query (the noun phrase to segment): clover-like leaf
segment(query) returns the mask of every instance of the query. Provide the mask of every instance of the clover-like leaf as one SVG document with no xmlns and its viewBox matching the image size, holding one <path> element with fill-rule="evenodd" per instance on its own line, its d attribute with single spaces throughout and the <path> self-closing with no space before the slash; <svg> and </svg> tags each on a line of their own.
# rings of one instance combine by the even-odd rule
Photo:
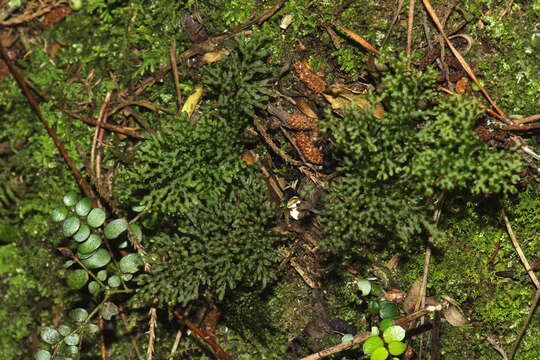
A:
<svg viewBox="0 0 540 360">
<path fill-rule="evenodd" d="M 60 222 L 66 219 L 67 216 L 69 211 L 68 210 L 64 205 L 53 210 L 52 214 L 51 215 L 53 221 L 56 222 Z"/>
<path fill-rule="evenodd" d="M 85 285 L 88 280 L 89 276 L 87 272 L 81 269 L 77 269 L 68 273 L 66 280 L 67 284 L 70 289 L 76 290 L 80 289 L 85 286 Z"/>
<path fill-rule="evenodd" d="M 404 343 L 400 341 L 393 341 L 388 344 L 388 349 L 391 355 L 398 356 L 402 354 L 406 351 L 407 347 L 408 346 Z"/>
<path fill-rule="evenodd" d="M 383 319 L 389 318 L 393 318 L 399 315 L 399 308 L 397 305 L 387 301 L 381 301 L 379 304 L 379 316 Z"/>
<path fill-rule="evenodd" d="M 386 329 L 394 325 L 394 323 L 393 319 L 389 318 L 387 318 L 380 321 L 379 326 L 380 330 L 384 332 Z"/>
<path fill-rule="evenodd" d="M 90 228 L 85 224 L 81 224 L 78 231 L 73 235 L 73 239 L 77 242 L 82 242 L 86 240 L 89 237 L 90 233 Z"/>
<path fill-rule="evenodd" d="M 111 320 L 113 316 L 117 315 L 119 312 L 118 308 L 114 303 L 110 302 L 105 302 L 102 307 L 101 309 L 101 313 L 104 319 L 109 320 Z"/>
<path fill-rule="evenodd" d="M 75 207 L 75 212 L 80 216 L 87 216 L 88 214 L 92 209 L 92 199 L 86 197 L 79 200 Z"/>
<path fill-rule="evenodd" d="M 86 309 L 82 308 L 75 308 L 68 313 L 69 318 L 76 322 L 83 322 L 87 319 L 88 315 L 88 313 Z"/>
<path fill-rule="evenodd" d="M 94 234 L 92 234 L 86 241 L 79 245 L 77 249 L 79 253 L 83 254 L 87 254 L 91 253 L 97 249 L 99 248 L 99 247 L 102 243 L 102 241 L 100 237 Z"/>
<path fill-rule="evenodd" d="M 79 198 L 79 194 L 76 192 L 72 191 L 67 193 L 64 195 L 63 201 L 66 206 L 70 207 L 74 206 L 77 202 Z"/>
<path fill-rule="evenodd" d="M 43 341 L 49 344 L 53 345 L 57 343 L 62 340 L 62 337 L 60 333 L 54 328 L 50 327 L 46 327 L 41 330 L 41 331 L 40 335 Z"/>
<path fill-rule="evenodd" d="M 95 269 L 103 267 L 109 263 L 111 259 L 111 256 L 108 251 L 102 248 L 100 248 L 89 257 L 85 259 L 81 260 L 81 263 L 90 269 Z"/>
<path fill-rule="evenodd" d="M 139 255 L 135 253 L 133 253 L 125 256 L 119 261 L 119 265 L 120 269 L 123 273 L 134 273 L 138 271 L 138 267 L 142 265 L 142 261 Z"/>
<path fill-rule="evenodd" d="M 94 228 L 100 227 L 104 222 L 106 218 L 106 214 L 104 210 L 100 208 L 93 208 L 89 213 L 87 217 L 87 219 L 88 225 Z"/>
<path fill-rule="evenodd" d="M 42 350 L 37 351 L 34 356 L 34 359 L 37 360 L 49 360 L 51 359 L 51 355 L 49 351 L 45 350 L 42 349 Z"/>
<path fill-rule="evenodd" d="M 357 280 L 357 285 L 363 296 L 368 296 L 371 291 L 371 282 L 365 279 L 359 279 L 361 280 Z"/>
<path fill-rule="evenodd" d="M 63 224 L 63 233 L 65 237 L 69 237 L 75 234 L 79 229 L 81 224 L 79 219 L 75 216 L 71 216 L 66 219 Z"/>
<path fill-rule="evenodd" d="M 395 325 L 388 328 L 383 332 L 383 336 L 384 340 L 388 343 L 403 340 L 405 337 L 405 333 L 406 333 L 405 329 L 400 326 Z"/>
<path fill-rule="evenodd" d="M 384 341 L 378 336 L 370 336 L 363 344 L 363 350 L 366 354 L 370 355 L 377 349 L 381 347 L 384 347 Z"/>
<path fill-rule="evenodd" d="M 380 347 L 373 351 L 370 358 L 372 360 L 383 360 L 387 359 L 388 355 L 389 355 L 388 350 L 384 347 Z"/>
<path fill-rule="evenodd" d="M 126 219 L 116 219 L 107 224 L 107 225 L 104 230 L 104 234 L 107 239 L 114 239 L 116 238 L 125 231 L 126 231 L 128 227 L 128 223 Z"/>
<path fill-rule="evenodd" d="M 72 334 L 68 336 L 67 335 L 64 339 L 64 342 L 68 345 L 75 346 L 79 344 L 80 340 L 80 336 L 77 334 Z"/>
</svg>

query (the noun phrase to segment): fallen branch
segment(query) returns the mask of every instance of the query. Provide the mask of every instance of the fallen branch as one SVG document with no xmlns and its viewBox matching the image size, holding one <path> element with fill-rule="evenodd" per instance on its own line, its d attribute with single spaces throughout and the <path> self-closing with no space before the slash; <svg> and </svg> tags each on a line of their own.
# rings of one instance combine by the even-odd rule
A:
<svg viewBox="0 0 540 360">
<path fill-rule="evenodd" d="M 225 360 L 233 360 L 233 358 L 221 348 L 218 344 L 211 340 L 210 336 L 202 332 L 196 325 L 192 323 L 176 310 L 171 308 L 171 310 L 176 317 L 188 328 L 198 336 L 210 346 L 219 356 L 221 358 Z"/>
<path fill-rule="evenodd" d="M 55 131 L 44 118 L 40 110 L 39 105 L 26 84 L 24 76 L 15 65 L 12 59 L 8 55 L 6 50 L 0 40 L 0 54 L 7 65 L 10 72 L 16 81 L 22 92 L 29 102 L 32 109 L 42 124 L 53 141 L 55 145 L 73 174 L 77 183 L 85 195 L 95 201 L 96 198 L 91 189 L 84 179 L 59 139 L 57 134 Z"/>
</svg>

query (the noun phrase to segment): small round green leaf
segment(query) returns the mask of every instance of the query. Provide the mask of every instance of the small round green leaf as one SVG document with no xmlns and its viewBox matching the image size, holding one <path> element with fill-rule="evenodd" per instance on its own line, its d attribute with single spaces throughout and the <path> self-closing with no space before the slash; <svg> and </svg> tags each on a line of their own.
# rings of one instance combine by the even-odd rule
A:
<svg viewBox="0 0 540 360">
<path fill-rule="evenodd" d="M 51 327 L 47 327 L 42 329 L 40 334 L 43 341 L 49 344 L 53 345 L 57 343 L 62 340 L 62 337 L 60 333 L 55 329 Z"/>
<path fill-rule="evenodd" d="M 77 269 L 68 273 L 66 280 L 67 284 L 70 289 L 76 290 L 80 289 L 85 286 L 85 285 L 88 280 L 89 276 L 87 272 L 81 269 Z"/>
<path fill-rule="evenodd" d="M 399 315 L 399 308 L 397 305 L 387 301 L 381 301 L 379 305 L 379 316 L 383 319 L 389 318 L 393 318 Z"/>
<path fill-rule="evenodd" d="M 80 340 L 80 336 L 77 334 L 72 334 L 68 336 L 67 335 L 64 339 L 64 342 L 68 345 L 75 346 L 79 344 Z"/>
<path fill-rule="evenodd" d="M 394 323 L 393 319 L 389 318 L 387 318 L 380 321 L 379 326 L 380 330 L 384 332 L 386 329 L 394 325 Z"/>
<path fill-rule="evenodd" d="M 357 280 L 357 285 L 363 296 L 368 296 L 371 291 L 371 282 L 365 279 L 359 279 L 361 280 Z"/>
<path fill-rule="evenodd" d="M 111 288 L 116 288 L 120 286 L 121 285 L 121 281 L 119 276 L 115 275 L 114 275 L 110 277 L 109 278 L 107 282 L 108 284 Z"/>
<path fill-rule="evenodd" d="M 75 263 L 73 260 L 67 260 L 62 266 L 62 267 L 67 269 L 68 268 Z"/>
<path fill-rule="evenodd" d="M 79 253 L 83 254 L 87 254 L 91 253 L 97 249 L 101 245 L 102 241 L 100 237 L 94 234 L 92 234 L 86 241 L 79 245 L 77 249 Z"/>
<path fill-rule="evenodd" d="M 384 347 L 380 347 L 374 351 L 371 355 L 371 360 L 383 360 L 387 359 L 388 355 L 389 355 L 388 350 Z"/>
<path fill-rule="evenodd" d="M 100 248 L 88 258 L 83 260 L 81 260 L 82 264 L 89 268 L 90 269 L 95 269 L 100 268 L 106 265 L 110 262 L 111 258 L 111 256 L 108 251 L 102 248 Z"/>
<path fill-rule="evenodd" d="M 96 335 L 100 330 L 99 326 L 95 325 L 96 324 L 89 323 L 88 325 L 87 323 L 83 329 L 84 333 L 93 336 L 91 335 Z"/>
<path fill-rule="evenodd" d="M 90 233 L 90 228 L 85 224 L 81 224 L 79 230 L 73 235 L 73 239 L 77 242 L 82 242 L 86 240 L 89 237 Z"/>
<path fill-rule="evenodd" d="M 119 312 L 118 308 L 114 303 L 110 302 L 105 302 L 102 307 L 101 309 L 101 313 L 104 319 L 109 320 L 111 320 L 113 316 L 117 315 Z"/>
<path fill-rule="evenodd" d="M 406 333 L 405 329 L 400 326 L 398 326 L 394 325 L 386 329 L 383 333 L 383 337 L 384 339 L 387 343 L 399 341 L 403 340 L 405 337 L 405 333 Z"/>
<path fill-rule="evenodd" d="M 379 302 L 376 300 L 369 300 L 368 303 L 367 310 L 369 314 L 375 315 L 379 313 Z"/>
<path fill-rule="evenodd" d="M 145 210 L 146 206 L 147 205 L 139 205 L 138 206 L 134 206 L 133 205 L 132 210 L 136 212 L 141 212 Z"/>
<path fill-rule="evenodd" d="M 63 233 L 65 237 L 69 237 L 73 235 L 78 231 L 81 224 L 79 219 L 75 216 L 71 216 L 66 219 L 63 224 Z"/>
<path fill-rule="evenodd" d="M 406 351 L 407 347 L 408 346 L 404 343 L 400 341 L 393 341 L 388 344 L 388 348 L 391 355 L 398 356 L 402 354 Z"/>
<path fill-rule="evenodd" d="M 68 210 L 66 207 L 62 206 L 53 210 L 52 214 L 51 215 L 53 221 L 56 222 L 60 222 L 66 219 L 66 218 L 68 214 Z"/>
<path fill-rule="evenodd" d="M 65 356 L 71 358 L 72 356 L 76 356 L 78 354 L 79 350 L 78 346 L 69 345 L 65 344 L 62 344 L 59 349 L 58 352 L 59 355 Z"/>
<path fill-rule="evenodd" d="M 92 209 L 92 201 L 90 198 L 84 197 L 86 198 L 83 198 L 76 204 L 75 209 L 76 213 L 80 216 L 87 216 L 88 214 Z"/>
<path fill-rule="evenodd" d="M 40 351 L 36 352 L 34 356 L 35 360 L 50 360 L 51 358 L 51 354 L 46 350 L 38 350 Z"/>
<path fill-rule="evenodd" d="M 125 256 L 119 261 L 119 265 L 120 269 L 123 273 L 134 273 L 138 271 L 138 267 L 142 265 L 142 261 L 139 255 L 135 253 L 133 253 Z"/>
<path fill-rule="evenodd" d="M 122 277 L 121 275 L 122 280 L 126 281 L 130 281 L 133 277 L 133 275 L 131 274 L 122 274 Z"/>
<path fill-rule="evenodd" d="M 101 270 L 96 274 L 97 278 L 101 281 L 105 281 L 107 277 L 107 271 L 105 270 Z"/>
<path fill-rule="evenodd" d="M 95 228 L 101 226 L 104 222 L 106 218 L 106 214 L 104 210 L 100 208 L 93 208 L 89 213 L 87 217 L 87 221 L 89 226 Z"/>
<path fill-rule="evenodd" d="M 382 339 L 378 336 L 370 336 L 363 344 L 363 350 L 366 354 L 370 355 L 377 349 L 381 347 L 384 347 L 384 343 Z"/>
<path fill-rule="evenodd" d="M 116 219 L 107 224 L 107 225 L 104 230 L 104 234 L 107 239 L 114 239 L 116 238 L 125 231 L 126 231 L 128 227 L 128 223 L 126 219 Z"/>
<path fill-rule="evenodd" d="M 66 325 L 62 324 L 64 325 L 60 325 L 57 330 L 63 336 L 67 336 L 70 332 L 71 334 L 72 328 L 70 326 Z"/>
<path fill-rule="evenodd" d="M 87 319 L 88 315 L 88 311 L 83 308 L 76 308 L 72 310 L 71 310 L 68 315 L 70 319 L 71 319 L 76 322 L 83 322 Z"/>
<path fill-rule="evenodd" d="M 91 281 L 88 285 L 88 289 L 91 295 L 95 295 L 99 293 L 102 289 L 100 284 L 99 283 L 95 281 Z"/>
<path fill-rule="evenodd" d="M 129 225 L 129 229 L 130 229 L 132 233 L 136 238 L 139 242 L 142 241 L 142 231 L 141 226 L 135 223 Z"/>
<path fill-rule="evenodd" d="M 127 248 L 129 244 L 130 243 L 126 240 L 124 241 L 122 241 L 119 245 L 118 243 L 117 248 L 122 249 Z"/>
<path fill-rule="evenodd" d="M 79 197 L 78 193 L 71 191 L 73 192 L 69 192 L 64 195 L 63 201 L 66 206 L 70 207 L 74 206 L 77 202 L 79 198 Z"/>
</svg>

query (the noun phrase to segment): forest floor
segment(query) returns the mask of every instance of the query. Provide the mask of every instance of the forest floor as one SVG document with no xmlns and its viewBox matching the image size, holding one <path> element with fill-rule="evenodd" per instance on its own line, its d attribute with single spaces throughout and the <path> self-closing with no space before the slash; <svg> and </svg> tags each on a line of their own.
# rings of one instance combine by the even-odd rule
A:
<svg viewBox="0 0 540 360">
<path fill-rule="evenodd" d="M 535 22 L 540 14 L 540 1 L 486 0 L 456 1 L 296 0 L 134 1 L 110 0 L 0 0 L 0 322 L 0 351 L 5 359 L 377 359 L 540 359 L 540 251 L 538 130 L 540 126 L 540 30 Z"/>
</svg>

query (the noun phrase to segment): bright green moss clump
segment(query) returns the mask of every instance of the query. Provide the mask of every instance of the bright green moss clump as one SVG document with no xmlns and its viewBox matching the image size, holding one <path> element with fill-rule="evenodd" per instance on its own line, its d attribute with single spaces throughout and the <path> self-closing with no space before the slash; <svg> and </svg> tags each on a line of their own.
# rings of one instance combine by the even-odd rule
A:
<svg viewBox="0 0 540 360">
<path fill-rule="evenodd" d="M 337 179 L 326 196 L 327 208 L 321 219 L 328 233 L 325 245 L 342 250 L 352 248 L 359 253 L 365 253 L 368 247 L 394 247 L 396 240 L 407 243 L 415 235 L 431 228 L 432 204 L 434 196 L 444 191 L 466 190 L 473 194 L 508 193 L 514 192 L 521 164 L 516 153 L 492 151 L 472 130 L 481 113 L 479 106 L 470 99 L 463 97 L 438 96 L 433 90 L 434 76 L 432 72 L 420 73 L 413 69 L 407 70 L 403 59 L 391 64 L 391 69 L 383 79 L 384 89 L 382 93 L 371 97 L 371 105 L 384 104 L 385 112 L 383 119 L 377 119 L 371 109 L 363 114 L 351 110 L 342 118 L 331 116 L 324 124 L 326 132 L 331 134 L 334 152 L 342 176 Z"/>
</svg>

